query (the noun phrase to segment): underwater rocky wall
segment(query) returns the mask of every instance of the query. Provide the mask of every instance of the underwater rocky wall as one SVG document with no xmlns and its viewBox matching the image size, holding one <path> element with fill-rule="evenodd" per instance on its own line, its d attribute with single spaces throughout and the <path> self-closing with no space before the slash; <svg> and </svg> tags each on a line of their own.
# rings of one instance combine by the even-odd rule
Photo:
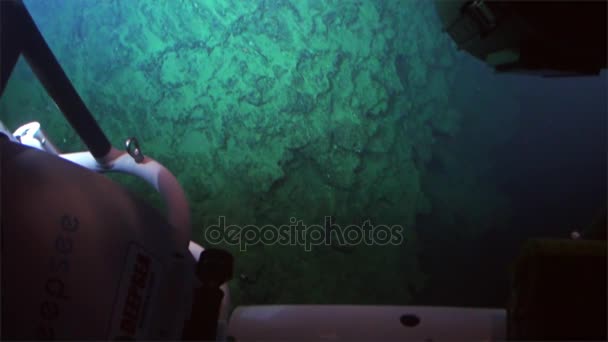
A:
<svg viewBox="0 0 608 342">
<path fill-rule="evenodd" d="M 397 246 L 320 246 L 307 251 L 295 246 L 256 245 L 243 252 L 230 245 L 237 258 L 234 298 L 236 303 L 408 303 L 426 280 L 417 258 L 421 247 L 415 228 L 416 215 L 430 213 L 435 202 L 427 192 L 423 181 L 433 158 L 454 161 L 449 149 L 433 150 L 437 139 L 447 140 L 460 132 L 463 113 L 451 103 L 459 64 L 463 58 L 440 28 L 432 2 L 425 1 L 232 0 L 176 1 L 28 1 L 32 14 L 72 81 L 115 146 L 121 146 L 126 137 L 137 136 L 144 152 L 172 169 L 186 190 L 191 203 L 195 239 L 206 246 L 204 230 L 224 216 L 228 224 L 287 224 L 292 216 L 309 224 L 323 224 L 325 216 L 331 216 L 339 224 L 362 224 L 366 219 L 376 224 L 404 226 L 404 242 Z M 38 119 L 63 151 L 79 150 L 83 147 L 23 64 L 19 65 L 2 102 L 3 121 L 12 127 L 28 119 Z M 142 183 L 119 179 L 141 196 L 161 207 L 158 199 Z M 459 190 L 465 193 L 475 184 L 475 177 Z"/>
</svg>

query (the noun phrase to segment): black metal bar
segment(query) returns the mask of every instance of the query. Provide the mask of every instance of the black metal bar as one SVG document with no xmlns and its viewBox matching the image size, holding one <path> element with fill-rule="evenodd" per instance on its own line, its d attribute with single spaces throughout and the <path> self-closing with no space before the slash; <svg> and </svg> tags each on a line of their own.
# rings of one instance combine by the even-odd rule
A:
<svg viewBox="0 0 608 342">
<path fill-rule="evenodd" d="M 24 4 L 20 1 L 11 1 L 9 6 L 15 17 L 11 19 L 14 26 L 12 30 L 14 36 L 8 36 L 6 43 L 3 36 L 2 44 L 20 44 L 21 52 L 39 80 L 61 111 L 95 158 L 100 158 L 106 155 L 111 149 L 111 144 L 80 97 L 44 39 Z M 7 43 L 14 39 L 19 43 Z"/>
<path fill-rule="evenodd" d="M 0 76 L 0 97 L 4 92 L 4 90 L 21 53 L 22 48 L 20 39 L 10 39 L 18 35 L 18 26 L 15 21 L 16 17 L 15 14 L 17 10 L 15 2 L 9 1 L 0 1 Z"/>
</svg>

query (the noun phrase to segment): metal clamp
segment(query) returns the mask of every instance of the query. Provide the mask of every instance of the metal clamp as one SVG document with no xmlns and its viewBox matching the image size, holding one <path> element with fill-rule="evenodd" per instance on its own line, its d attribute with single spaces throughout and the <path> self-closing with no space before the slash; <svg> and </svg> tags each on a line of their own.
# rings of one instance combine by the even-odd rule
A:
<svg viewBox="0 0 608 342">
<path fill-rule="evenodd" d="M 141 150 L 138 142 L 136 138 L 134 137 L 130 137 L 132 138 L 127 139 L 125 143 L 126 151 L 135 161 L 138 164 L 144 161 L 144 156 Z"/>
</svg>

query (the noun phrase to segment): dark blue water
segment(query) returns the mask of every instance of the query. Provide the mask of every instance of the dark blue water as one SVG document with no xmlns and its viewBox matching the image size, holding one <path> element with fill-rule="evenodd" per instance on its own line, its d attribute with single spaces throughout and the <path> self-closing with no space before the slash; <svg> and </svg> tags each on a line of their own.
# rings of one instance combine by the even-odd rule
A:
<svg viewBox="0 0 608 342">
<path fill-rule="evenodd" d="M 437 221 L 431 215 L 420 217 L 418 225 L 427 245 L 422 262 L 435 277 L 430 286 L 419 299 L 421 303 L 461 305 L 504 306 L 509 295 L 510 267 L 525 239 L 540 237 L 567 238 L 572 230 L 585 230 L 602 209 L 606 208 L 607 146 L 607 73 L 592 77 L 550 78 L 515 75 L 497 75 L 476 61 L 471 61 L 464 72 L 471 77 L 470 88 L 461 90 L 461 106 L 468 109 L 470 113 L 484 113 L 486 120 L 479 120 L 480 115 L 472 115 L 463 138 L 466 142 L 458 152 L 464 158 L 470 158 L 469 163 L 482 167 L 491 164 L 486 175 L 509 199 L 510 211 L 507 225 L 495 227 L 470 240 L 457 233 L 438 233 L 435 229 Z M 471 158 L 476 145 L 487 151 L 488 160 Z M 471 91 L 477 81 L 491 94 Z M 501 89 L 515 96 L 509 100 L 497 93 Z M 509 134 L 501 136 L 505 129 Z"/>
</svg>

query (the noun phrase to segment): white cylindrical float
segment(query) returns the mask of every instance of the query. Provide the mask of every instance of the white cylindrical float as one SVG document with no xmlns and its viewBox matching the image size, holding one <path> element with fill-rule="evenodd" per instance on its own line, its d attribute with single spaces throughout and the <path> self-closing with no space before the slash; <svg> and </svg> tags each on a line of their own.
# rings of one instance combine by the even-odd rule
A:
<svg viewBox="0 0 608 342">
<path fill-rule="evenodd" d="M 504 340 L 506 336 L 506 309 L 492 309 L 448 307 L 336 305 L 267 305 L 238 307 L 231 315 L 227 333 L 228 338 L 233 338 L 237 341 L 260 340 L 372 340 L 380 341 L 401 340 L 437 341 L 442 340 Z"/>
</svg>

